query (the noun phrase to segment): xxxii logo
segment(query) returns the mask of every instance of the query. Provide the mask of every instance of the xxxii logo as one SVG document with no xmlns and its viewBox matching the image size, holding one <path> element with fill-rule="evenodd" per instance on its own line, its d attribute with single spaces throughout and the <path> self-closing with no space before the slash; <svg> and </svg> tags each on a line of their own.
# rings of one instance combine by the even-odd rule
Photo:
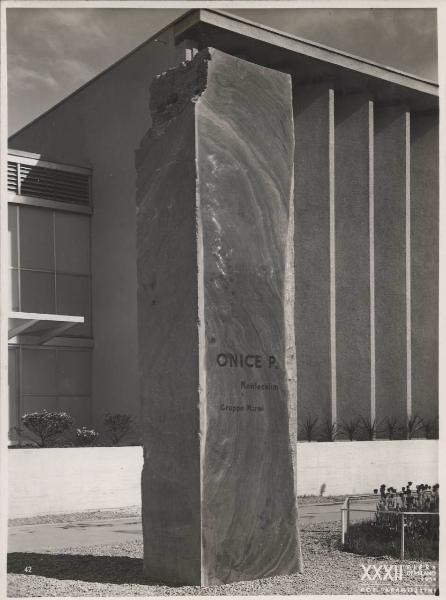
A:
<svg viewBox="0 0 446 600">
<path fill-rule="evenodd" d="M 384 564 L 378 565 L 367 565 L 361 564 L 362 571 L 361 578 L 362 581 L 393 581 L 391 582 L 401 581 L 403 576 L 402 565 L 390 565 Z"/>
</svg>

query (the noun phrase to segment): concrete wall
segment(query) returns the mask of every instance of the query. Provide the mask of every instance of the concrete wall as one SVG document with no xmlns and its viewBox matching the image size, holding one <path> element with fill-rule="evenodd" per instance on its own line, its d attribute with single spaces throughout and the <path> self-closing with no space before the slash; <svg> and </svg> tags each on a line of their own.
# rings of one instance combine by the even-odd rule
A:
<svg viewBox="0 0 446 600">
<path fill-rule="evenodd" d="M 393 417 L 403 429 L 409 416 L 421 416 L 433 427 L 438 414 L 438 130 L 437 114 L 411 111 L 408 104 L 389 105 L 373 101 L 372 94 L 348 93 L 329 83 L 300 85 L 295 78 L 293 85 L 295 122 L 295 263 L 296 295 L 295 312 L 298 379 L 299 439 L 305 439 L 305 422 L 317 418 L 319 428 L 331 420 L 342 426 L 359 417 L 381 425 Z M 388 433 L 379 431 L 379 438 Z"/>
<path fill-rule="evenodd" d="M 369 442 L 298 443 L 298 484 L 299 494 L 319 494 L 321 485 L 325 484 L 325 495 L 338 494 L 371 493 L 383 483 L 399 488 L 408 482 L 433 484 L 438 482 L 438 440 L 402 440 L 396 441 L 381 440 Z"/>
<path fill-rule="evenodd" d="M 111 448 L 22 449 L 9 451 L 9 518 L 27 517 L 42 514 L 51 514 L 139 505 L 141 501 L 140 479 L 143 460 L 142 448 L 138 446 Z M 438 479 L 438 442 L 434 440 L 406 440 L 402 441 L 298 443 L 298 495 L 319 494 L 321 486 L 325 483 L 325 494 L 339 494 L 370 493 L 382 483 L 399 487 L 411 480 L 415 483 L 436 483 Z"/>
<path fill-rule="evenodd" d="M 297 375 L 298 417 L 300 421 L 317 417 L 321 423 L 331 419 L 331 401 L 332 395 L 330 337 L 330 240 L 329 141 L 327 133 L 329 126 L 329 91 L 326 85 L 313 86 L 294 86 L 293 91 L 295 134 L 295 195 L 297 200 L 295 204 L 295 277 L 296 282 L 295 323 Z"/>
<path fill-rule="evenodd" d="M 375 232 L 375 308 L 376 356 L 376 413 L 379 418 L 395 417 L 404 424 L 407 408 L 407 362 L 406 329 L 406 183 L 405 175 L 406 162 L 406 116 L 403 108 L 375 107 L 375 170 L 380 175 L 375 177 L 374 196 Z"/>
<path fill-rule="evenodd" d="M 130 447 L 78 448 L 21 449 L 9 452 L 9 518 L 22 517 L 43 514 L 52 514 L 83 511 L 95 508 L 106 508 L 132 506 L 140 503 L 140 476 L 143 459 L 141 446 Z"/>
<path fill-rule="evenodd" d="M 352 416 L 359 415 L 366 418 L 370 416 L 370 359 L 370 282 L 369 267 L 370 263 L 369 244 L 369 106 L 368 97 L 358 94 L 337 94 L 334 99 L 334 135 L 335 141 L 334 180 L 334 227 L 336 302 L 336 362 L 337 422 L 348 422 Z"/>
<path fill-rule="evenodd" d="M 438 180 L 438 125 L 435 114 L 413 114 L 410 125 L 411 145 L 411 239 L 411 321 L 412 337 L 411 341 L 412 357 L 412 397 L 413 413 L 425 417 L 438 413 L 438 322 L 439 302 L 438 289 L 439 267 L 439 256 L 438 251 L 439 233 L 438 203 L 439 199 Z"/>
<path fill-rule="evenodd" d="M 10 138 L 9 147 L 40 154 L 41 158 L 91 167 L 93 171 L 92 263 L 93 331 L 94 338 L 92 388 L 93 404 L 92 417 L 94 426 L 100 427 L 105 412 L 139 414 L 137 359 L 135 203 L 135 178 L 134 155 L 143 135 L 150 126 L 149 103 L 149 85 L 154 76 L 178 63 L 181 50 L 175 49 L 171 33 L 167 31 L 155 41 L 149 42 L 78 91 L 54 108 Z"/>
</svg>

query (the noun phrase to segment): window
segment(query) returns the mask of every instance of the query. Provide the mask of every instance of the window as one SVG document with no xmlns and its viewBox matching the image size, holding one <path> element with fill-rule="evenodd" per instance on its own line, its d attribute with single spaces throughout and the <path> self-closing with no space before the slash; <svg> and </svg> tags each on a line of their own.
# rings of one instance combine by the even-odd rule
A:
<svg viewBox="0 0 446 600">
<path fill-rule="evenodd" d="M 91 426 L 91 351 L 87 347 L 92 341 L 79 338 L 91 338 L 91 297 L 90 170 L 48 163 L 28 156 L 11 157 L 8 163 L 9 217 L 9 242 L 11 310 L 21 312 L 84 316 L 84 324 L 76 325 L 60 335 L 67 339 L 53 338 L 48 345 L 32 345 L 26 335 L 10 345 L 9 374 L 10 408 L 10 428 L 20 425 L 20 419 L 25 413 L 45 410 L 69 412 L 78 426 Z M 12 432 L 12 441 L 17 436 Z"/>
<path fill-rule="evenodd" d="M 19 216 L 20 246 L 19 250 L 20 262 L 20 267 L 24 269 L 39 270 L 54 272 L 55 267 L 54 240 L 54 211 L 37 207 L 25 206 L 27 207 L 18 207 Z"/>
<path fill-rule="evenodd" d="M 45 409 L 49 411 L 66 411 L 73 417 L 78 426 L 90 424 L 91 372 L 91 351 L 84 349 L 46 348 L 42 347 L 34 348 L 23 348 L 19 349 L 19 366 L 21 382 L 21 396 L 16 403 L 20 406 L 20 416 L 28 412 L 35 412 Z"/>
<path fill-rule="evenodd" d="M 16 311 L 84 316 L 86 322 L 67 331 L 67 337 L 91 337 L 91 277 L 90 254 L 90 215 L 33 206 L 9 204 L 10 265 L 11 269 L 11 308 Z"/>
</svg>

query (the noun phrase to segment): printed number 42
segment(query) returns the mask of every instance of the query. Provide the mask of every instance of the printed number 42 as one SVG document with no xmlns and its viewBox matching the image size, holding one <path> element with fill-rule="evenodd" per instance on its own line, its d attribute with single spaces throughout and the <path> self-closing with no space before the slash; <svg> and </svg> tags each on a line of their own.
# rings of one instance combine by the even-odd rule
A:
<svg viewBox="0 0 446 600">
<path fill-rule="evenodd" d="M 26 566 L 24 570 L 26 574 L 27 573 L 31 573 L 32 571 L 32 567 L 30 566 Z"/>
</svg>

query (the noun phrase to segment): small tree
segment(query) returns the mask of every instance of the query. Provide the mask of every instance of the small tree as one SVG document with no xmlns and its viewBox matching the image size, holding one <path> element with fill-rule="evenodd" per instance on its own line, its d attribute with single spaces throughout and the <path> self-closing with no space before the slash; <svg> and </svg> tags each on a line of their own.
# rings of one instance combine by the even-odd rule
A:
<svg viewBox="0 0 446 600">
<path fill-rule="evenodd" d="M 38 438 L 37 445 L 40 447 L 47 447 L 54 444 L 57 439 L 72 425 L 73 421 L 72 417 L 65 412 L 50 412 L 45 409 L 41 412 L 28 413 L 22 416 L 21 420 L 25 428 Z"/>
<path fill-rule="evenodd" d="M 133 428 L 133 417 L 125 414 L 112 414 L 108 413 L 105 415 L 104 422 L 106 429 L 105 433 L 113 445 L 118 445 Z"/>
</svg>

